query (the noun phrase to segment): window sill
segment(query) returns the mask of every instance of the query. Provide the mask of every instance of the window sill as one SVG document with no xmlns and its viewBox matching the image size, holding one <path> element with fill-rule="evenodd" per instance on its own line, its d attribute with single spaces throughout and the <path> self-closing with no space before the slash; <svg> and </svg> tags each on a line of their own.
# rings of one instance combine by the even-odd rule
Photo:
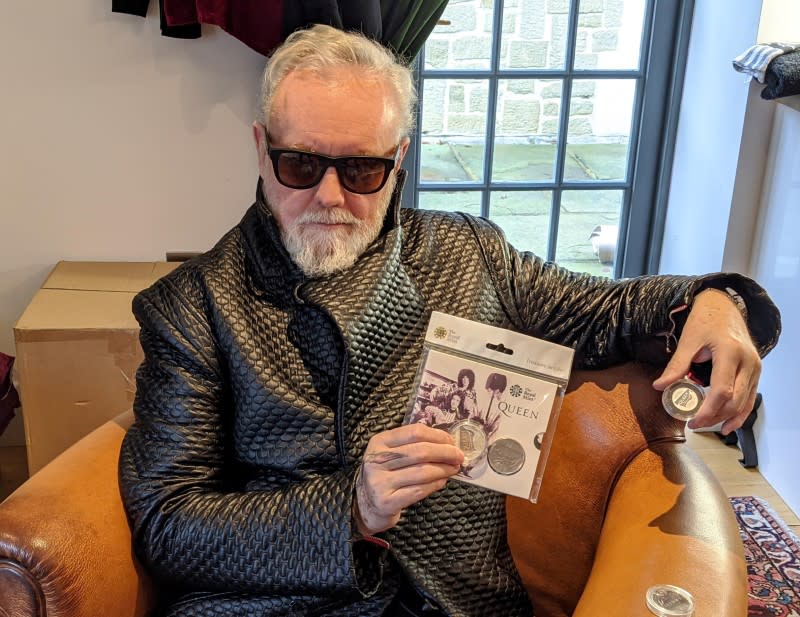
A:
<svg viewBox="0 0 800 617">
<path fill-rule="evenodd" d="M 775 100 L 777 103 L 785 105 L 795 110 L 800 111 L 800 95 L 793 95 L 795 96 L 784 97 Z"/>
</svg>

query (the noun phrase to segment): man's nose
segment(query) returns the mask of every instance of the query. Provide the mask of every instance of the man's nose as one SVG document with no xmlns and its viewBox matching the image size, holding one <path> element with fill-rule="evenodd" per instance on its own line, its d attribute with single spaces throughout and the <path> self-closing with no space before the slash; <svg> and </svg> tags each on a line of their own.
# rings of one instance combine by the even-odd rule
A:
<svg viewBox="0 0 800 617">
<path fill-rule="evenodd" d="M 321 206 L 332 207 L 341 206 L 344 202 L 345 197 L 343 188 L 338 177 L 336 169 L 332 166 L 328 168 L 317 186 L 316 197 Z"/>
</svg>

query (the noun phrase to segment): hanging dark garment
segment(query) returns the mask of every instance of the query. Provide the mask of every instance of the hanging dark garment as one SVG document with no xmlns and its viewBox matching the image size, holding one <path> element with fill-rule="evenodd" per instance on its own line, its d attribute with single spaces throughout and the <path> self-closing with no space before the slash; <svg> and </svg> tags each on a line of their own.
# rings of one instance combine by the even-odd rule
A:
<svg viewBox="0 0 800 617">
<path fill-rule="evenodd" d="M 412 62 L 419 52 L 447 6 L 448 0 L 380 0 L 383 31 L 381 42 L 392 49 L 408 63 Z"/>
<path fill-rule="evenodd" d="M 176 25 L 194 20 L 200 23 L 218 26 L 262 55 L 269 55 L 283 40 L 282 26 L 285 0 L 163 0 L 168 24 Z"/>
<path fill-rule="evenodd" d="M 766 69 L 765 78 L 766 87 L 761 92 L 761 99 L 771 100 L 782 97 L 800 94 L 800 49 L 780 56 L 771 62 Z"/>
<path fill-rule="evenodd" d="M 382 41 L 382 26 L 381 9 L 379 0 L 301 0 L 296 2 L 286 1 L 284 8 L 284 25 L 283 32 L 284 38 L 296 30 L 307 27 L 312 24 L 324 24 L 348 31 L 358 31 L 375 40 Z"/>
<path fill-rule="evenodd" d="M 306 27 L 313 23 L 327 24 L 344 30 L 356 30 L 380 42 L 395 51 L 406 63 L 410 63 L 417 55 L 447 6 L 447 0 L 302 0 L 295 2 L 286 1 L 284 8 L 284 38 L 296 29 Z"/>
<path fill-rule="evenodd" d="M 389 47 L 409 64 L 417 55 L 447 5 L 447 0 L 160 0 L 161 28 L 163 35 L 180 38 L 199 38 L 201 23 L 218 26 L 263 55 L 268 55 L 293 31 L 319 22 L 345 30 L 356 30 Z M 112 0 L 112 11 L 142 16 L 146 15 L 149 0 Z"/>
<path fill-rule="evenodd" d="M 198 21 L 187 21 L 183 22 L 179 25 L 172 25 L 168 22 L 164 6 L 165 0 L 160 0 L 159 5 L 161 35 L 173 38 L 190 39 L 200 38 L 201 34 L 201 27 Z M 112 12 L 123 13 L 145 17 L 147 12 L 150 0 L 112 0 Z M 194 5 L 194 2 L 189 3 Z"/>
</svg>

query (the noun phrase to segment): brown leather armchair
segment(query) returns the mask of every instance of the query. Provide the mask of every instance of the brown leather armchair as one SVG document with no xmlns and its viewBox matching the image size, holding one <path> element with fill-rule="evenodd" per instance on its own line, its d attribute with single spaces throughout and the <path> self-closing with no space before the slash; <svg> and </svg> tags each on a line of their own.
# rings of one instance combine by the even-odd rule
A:
<svg viewBox="0 0 800 617">
<path fill-rule="evenodd" d="M 747 578 L 741 542 L 729 503 L 708 468 L 684 445 L 683 426 L 662 411 L 659 394 L 651 388 L 654 370 L 631 364 L 601 371 L 575 372 L 561 414 L 537 505 L 515 498 L 508 498 L 508 535 L 518 566 L 532 599 L 537 617 L 633 617 L 649 615 L 644 594 L 651 585 L 663 583 L 679 585 L 694 594 L 697 617 L 744 617 L 747 612 Z M 97 429 L 27 481 L 0 506 L 0 615 L 18 617 L 135 617 L 147 615 L 154 603 L 154 587 L 132 554 L 130 534 L 118 492 L 117 460 L 120 443 L 131 420 L 130 412 Z"/>
</svg>

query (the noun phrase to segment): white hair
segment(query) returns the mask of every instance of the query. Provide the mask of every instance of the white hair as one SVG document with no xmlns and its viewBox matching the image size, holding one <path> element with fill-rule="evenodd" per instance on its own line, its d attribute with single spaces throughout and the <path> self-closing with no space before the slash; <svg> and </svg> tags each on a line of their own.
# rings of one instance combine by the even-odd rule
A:
<svg viewBox="0 0 800 617">
<path fill-rule="evenodd" d="M 359 33 L 347 32 L 325 25 L 315 25 L 311 28 L 294 32 L 271 54 L 263 73 L 258 105 L 258 118 L 268 129 L 274 96 L 282 80 L 293 71 L 308 71 L 320 74 L 337 67 L 357 67 L 373 78 L 383 80 L 394 93 L 400 123 L 398 138 L 410 136 L 414 124 L 417 95 L 412 73 L 389 49 Z"/>
</svg>

